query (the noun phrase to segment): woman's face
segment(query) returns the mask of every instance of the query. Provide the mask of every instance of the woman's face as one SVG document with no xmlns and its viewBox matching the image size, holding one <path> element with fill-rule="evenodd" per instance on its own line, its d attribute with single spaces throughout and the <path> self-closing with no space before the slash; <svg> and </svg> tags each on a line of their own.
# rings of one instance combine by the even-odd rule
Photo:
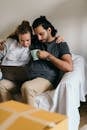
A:
<svg viewBox="0 0 87 130">
<path fill-rule="evenodd" d="M 29 32 L 24 34 L 19 34 L 18 39 L 19 37 L 19 42 L 22 46 L 27 47 L 29 47 L 31 44 L 31 34 Z"/>
</svg>

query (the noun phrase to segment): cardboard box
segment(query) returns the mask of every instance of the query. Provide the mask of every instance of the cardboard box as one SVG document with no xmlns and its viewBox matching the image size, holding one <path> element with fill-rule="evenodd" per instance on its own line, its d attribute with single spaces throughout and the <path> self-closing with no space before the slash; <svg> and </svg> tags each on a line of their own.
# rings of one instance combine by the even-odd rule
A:
<svg viewBox="0 0 87 130">
<path fill-rule="evenodd" d="M 10 100 L 12 101 L 3 102 L 5 103 L 0 103 L 0 130 L 68 130 L 68 121 L 66 116 L 56 113 L 49 112 L 41 109 L 37 109 L 29 105 L 28 105 L 14 101 Z"/>
</svg>

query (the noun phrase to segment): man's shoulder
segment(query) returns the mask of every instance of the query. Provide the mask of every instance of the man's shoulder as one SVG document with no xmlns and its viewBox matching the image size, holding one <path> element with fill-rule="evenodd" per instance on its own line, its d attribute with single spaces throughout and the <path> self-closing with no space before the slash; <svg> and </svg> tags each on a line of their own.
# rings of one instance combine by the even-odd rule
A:
<svg viewBox="0 0 87 130">
<path fill-rule="evenodd" d="M 67 42 L 63 42 L 57 43 L 55 41 L 55 45 L 59 48 L 64 48 L 68 47 L 69 49 L 69 46 Z"/>
<path fill-rule="evenodd" d="M 63 42 L 57 43 L 57 45 L 60 45 L 58 46 L 63 45 L 67 45 L 69 44 L 65 41 Z"/>
<path fill-rule="evenodd" d="M 63 48 L 69 47 L 67 43 L 68 42 L 63 42 L 57 43 L 55 40 L 52 44 L 51 42 L 51 47 L 56 47 L 60 49 Z"/>
</svg>

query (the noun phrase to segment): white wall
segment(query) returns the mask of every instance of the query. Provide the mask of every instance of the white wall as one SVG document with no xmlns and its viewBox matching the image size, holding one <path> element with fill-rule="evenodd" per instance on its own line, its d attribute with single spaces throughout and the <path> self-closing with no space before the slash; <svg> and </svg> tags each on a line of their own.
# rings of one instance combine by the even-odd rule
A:
<svg viewBox="0 0 87 130">
<path fill-rule="evenodd" d="M 86 37 L 87 33 L 87 0 L 42 0 L 44 1 L 38 0 L 0 0 L 0 39 L 4 39 L 9 33 L 13 32 L 16 26 L 24 19 L 29 20 L 31 24 L 33 20 L 37 17 L 41 15 L 46 15 L 56 28 L 58 28 L 59 34 L 64 36 L 65 40 L 68 42 L 71 49 L 75 53 L 83 55 L 86 61 L 86 66 L 87 64 L 87 50 L 86 52 L 87 44 L 86 45 L 87 39 Z"/>
</svg>

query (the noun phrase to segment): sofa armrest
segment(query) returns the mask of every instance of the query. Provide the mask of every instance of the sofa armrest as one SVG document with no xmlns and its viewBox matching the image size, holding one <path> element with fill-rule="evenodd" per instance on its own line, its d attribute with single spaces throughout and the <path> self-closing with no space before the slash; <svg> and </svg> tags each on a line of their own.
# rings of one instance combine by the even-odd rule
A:
<svg viewBox="0 0 87 130">
<path fill-rule="evenodd" d="M 57 103 L 56 108 L 58 104 L 58 108 L 59 106 L 59 105 L 61 101 L 64 102 L 62 101 L 69 103 L 67 104 L 71 104 L 70 101 L 71 98 L 71 103 L 72 101 L 73 103 L 73 105 L 77 107 L 79 107 L 80 103 L 80 99 L 81 101 L 85 101 L 85 93 L 86 89 L 85 84 L 85 68 L 84 70 L 85 63 L 84 58 L 82 56 L 74 54 L 72 54 L 73 64 L 73 70 L 74 71 L 65 73 L 58 85 L 56 89 L 51 91 L 48 91 L 36 97 L 35 101 L 36 101 L 35 103 L 37 107 L 41 107 L 43 108 L 47 107 L 46 109 L 54 111 L 56 111 L 54 107 L 55 105 L 55 103 L 56 105 Z M 69 97 L 74 96 L 73 98 L 72 98 Z M 63 100 L 64 98 L 68 98 L 64 100 Z M 77 97 L 77 101 L 75 98 Z M 44 99 L 44 103 L 43 101 Z M 76 102 L 74 101 L 76 100 Z"/>
<path fill-rule="evenodd" d="M 83 57 L 79 55 L 73 54 L 72 53 L 73 66 L 73 70 L 74 71 L 65 73 L 61 80 L 61 82 L 71 81 L 71 83 L 77 80 L 76 79 L 80 80 L 79 81 L 85 80 L 85 61 Z"/>
</svg>

